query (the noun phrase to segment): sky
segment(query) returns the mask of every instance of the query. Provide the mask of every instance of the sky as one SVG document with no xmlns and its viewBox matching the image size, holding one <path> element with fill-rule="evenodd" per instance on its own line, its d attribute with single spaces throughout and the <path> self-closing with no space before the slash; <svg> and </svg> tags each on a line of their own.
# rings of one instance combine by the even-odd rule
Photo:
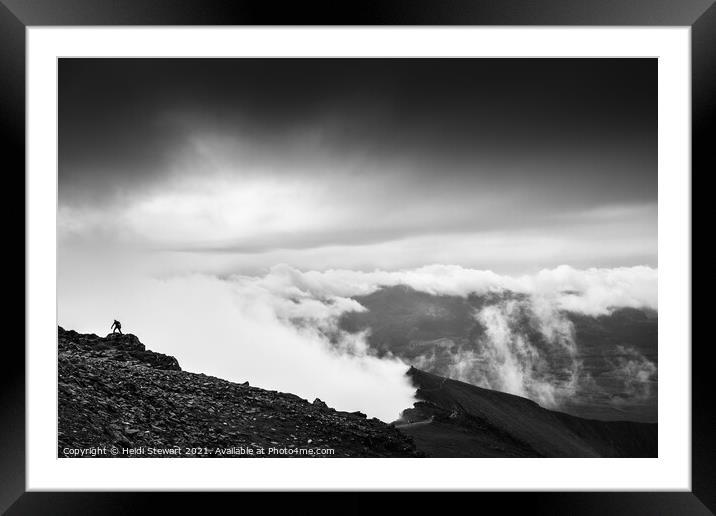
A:
<svg viewBox="0 0 716 516">
<path fill-rule="evenodd" d="M 59 68 L 59 233 L 66 250 L 98 251 L 113 247 L 147 253 L 143 263 L 155 263 L 154 269 L 260 273 L 281 262 L 304 269 L 398 270 L 440 262 L 516 275 L 565 264 L 577 267 L 656 266 L 657 132 L 657 63 L 649 59 L 62 59 Z"/>
<path fill-rule="evenodd" d="M 657 308 L 657 65 L 656 59 L 73 59 L 59 62 L 58 323 L 67 329 L 105 334 L 114 318 L 152 350 L 176 356 L 184 369 L 323 400 L 340 410 L 359 410 L 389 422 L 414 401 L 414 389 L 405 375 L 408 365 L 395 357 L 379 358 L 369 351 L 365 334 L 345 334 L 337 326 L 341 313 L 364 310 L 352 297 L 398 283 L 437 295 L 461 295 L 507 288 L 531 295 L 550 317 L 564 309 L 599 316 L 618 306 Z"/>
</svg>

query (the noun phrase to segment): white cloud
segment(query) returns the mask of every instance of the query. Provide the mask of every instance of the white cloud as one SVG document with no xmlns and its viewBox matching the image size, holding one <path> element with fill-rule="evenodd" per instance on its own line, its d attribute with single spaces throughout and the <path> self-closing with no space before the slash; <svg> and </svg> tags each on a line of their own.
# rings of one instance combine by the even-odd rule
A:
<svg viewBox="0 0 716 516">
<path fill-rule="evenodd" d="M 257 283 L 275 292 L 289 292 L 293 289 L 309 293 L 313 296 L 332 296 L 347 297 L 368 294 L 377 290 L 382 286 L 407 285 L 416 290 L 432 294 L 466 296 L 472 293 L 482 294 L 490 292 L 510 291 L 527 294 L 552 301 L 561 309 L 592 315 L 607 314 L 613 307 L 642 307 L 658 309 L 657 282 L 657 269 L 644 266 L 579 270 L 566 265 L 543 270 L 534 275 L 510 276 L 497 274 L 491 271 L 471 269 L 455 265 L 440 265 L 436 264 L 408 270 L 367 272 L 339 269 L 303 272 L 287 265 L 275 265 L 265 277 L 236 276 L 240 281 Z"/>
<path fill-rule="evenodd" d="M 582 381 L 582 362 L 577 356 L 577 347 L 572 323 L 550 303 L 530 298 L 522 300 L 507 300 L 483 307 L 475 313 L 475 318 L 485 330 L 474 342 L 467 345 L 450 346 L 450 355 L 438 357 L 435 350 L 417 358 L 416 367 L 437 368 L 440 373 L 455 379 L 483 387 L 529 398 L 548 408 L 558 408 L 568 399 L 574 400 Z M 529 333 L 536 329 L 542 339 L 536 339 Z M 555 374 L 555 366 L 559 362 L 559 375 Z"/>
</svg>

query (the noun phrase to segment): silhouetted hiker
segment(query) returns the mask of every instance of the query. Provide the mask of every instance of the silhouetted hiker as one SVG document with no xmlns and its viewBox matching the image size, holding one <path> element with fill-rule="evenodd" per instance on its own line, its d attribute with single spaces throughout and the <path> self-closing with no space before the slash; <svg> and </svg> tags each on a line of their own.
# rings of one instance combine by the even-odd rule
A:
<svg viewBox="0 0 716 516">
<path fill-rule="evenodd" d="M 111 329 L 113 330 L 112 333 L 116 333 L 114 332 L 117 331 L 121 334 L 122 334 L 121 328 L 121 324 L 118 320 L 114 320 L 113 325 L 112 323 Z"/>
</svg>

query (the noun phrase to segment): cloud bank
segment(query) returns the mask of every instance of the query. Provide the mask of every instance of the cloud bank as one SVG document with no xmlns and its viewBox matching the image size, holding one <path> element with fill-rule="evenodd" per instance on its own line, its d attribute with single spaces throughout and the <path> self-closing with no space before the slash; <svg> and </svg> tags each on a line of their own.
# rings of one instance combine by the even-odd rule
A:
<svg viewBox="0 0 716 516">
<path fill-rule="evenodd" d="M 560 309 L 594 316 L 608 314 L 614 307 L 629 307 L 658 309 L 657 282 L 657 269 L 645 266 L 578 270 L 566 265 L 543 270 L 534 275 L 511 276 L 453 265 L 431 265 L 410 270 L 368 272 L 348 270 L 308 271 L 304 272 L 286 265 L 277 265 L 264 277 L 233 276 L 235 280 L 241 283 L 258 285 L 273 292 L 287 294 L 293 292 L 320 298 L 344 298 L 369 294 L 384 286 L 406 285 L 416 290 L 435 295 L 464 296 L 508 291 L 527 294 L 545 302 L 552 302 Z"/>
<path fill-rule="evenodd" d="M 152 349 L 176 356 L 186 370 L 205 373 L 236 381 L 248 380 L 259 387 L 292 392 L 308 399 L 319 397 L 340 410 L 359 410 L 389 422 L 414 403 L 414 389 L 406 378 L 407 363 L 393 356 L 378 357 L 368 345 L 365 333 L 348 333 L 340 329 L 337 321 L 343 313 L 366 310 L 352 296 L 369 294 L 384 286 L 405 285 L 430 294 L 463 296 L 507 291 L 527 294 L 530 302 L 509 301 L 485 308 L 475 316 L 487 328 L 480 354 L 456 354 L 453 375 L 476 384 L 529 397 L 547 406 L 557 406 L 562 398 L 574 393 L 574 380 L 580 371 L 577 359 L 569 360 L 560 378 L 540 373 L 548 370 L 552 353 L 574 357 L 575 345 L 569 324 L 561 314 L 564 309 L 596 316 L 622 306 L 657 308 L 656 270 L 648 267 L 579 270 L 563 266 L 530 276 L 513 277 L 455 266 L 435 265 L 411 270 L 362 272 L 349 270 L 303 271 L 284 265 L 275 266 L 264 276 L 235 275 L 223 278 L 204 274 L 183 274 L 164 278 L 148 277 L 135 271 L 109 271 L 95 262 L 95 266 L 74 269 L 62 268 L 59 277 L 59 323 L 67 328 L 102 333 L 114 317 L 120 319 L 127 331 L 136 334 Z M 514 327 L 512 321 L 525 310 L 542 336 L 541 348 Z M 619 364 L 619 370 L 628 377 L 633 370 L 648 375 L 650 366 L 632 355 Z M 472 368 L 474 362 L 490 364 L 488 368 Z"/>
</svg>

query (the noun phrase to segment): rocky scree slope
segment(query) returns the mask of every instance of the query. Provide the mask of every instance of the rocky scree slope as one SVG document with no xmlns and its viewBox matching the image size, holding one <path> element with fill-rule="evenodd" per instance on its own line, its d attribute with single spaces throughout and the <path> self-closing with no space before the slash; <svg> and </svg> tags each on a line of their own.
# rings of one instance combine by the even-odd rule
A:
<svg viewBox="0 0 716 516">
<path fill-rule="evenodd" d="M 69 449 L 112 448 L 135 451 L 118 453 L 117 457 L 156 456 L 151 450 L 178 450 L 168 456 L 226 457 L 255 456 L 236 452 L 241 449 L 264 450 L 266 456 L 272 456 L 268 449 L 285 450 L 272 455 L 279 457 L 409 457 L 422 455 L 415 447 L 411 438 L 394 427 L 358 412 L 350 413 L 334 410 L 318 399 L 311 403 L 297 396 L 230 382 L 210 376 L 182 371 L 176 358 L 147 350 L 137 337 L 131 334 L 89 335 L 58 328 L 59 457 L 76 456 Z M 315 450 L 310 456 L 297 450 Z"/>
</svg>

